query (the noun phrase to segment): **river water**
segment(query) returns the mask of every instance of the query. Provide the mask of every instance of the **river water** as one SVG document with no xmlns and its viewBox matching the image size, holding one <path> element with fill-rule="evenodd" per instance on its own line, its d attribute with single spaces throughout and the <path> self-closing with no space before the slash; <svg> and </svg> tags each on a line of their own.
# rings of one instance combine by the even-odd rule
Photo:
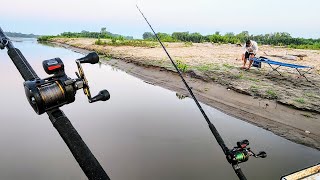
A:
<svg viewBox="0 0 320 180">
<path fill-rule="evenodd" d="M 193 101 L 188 98 L 181 99 L 177 97 L 175 92 L 156 86 L 151 85 L 110 66 L 101 64 L 91 65 L 84 64 L 83 67 L 89 81 L 93 96 L 102 89 L 107 89 L 111 95 L 111 99 L 106 102 L 100 102 L 89 104 L 82 91 L 78 91 L 75 102 L 61 108 L 66 114 L 108 174 L 112 180 L 191 180 L 238 179 L 231 167 L 227 162 L 221 149 L 210 132 L 205 121 Z M 12 180 L 19 179 L 29 180 L 87 179 L 63 141 L 50 122 L 46 114 L 40 116 L 36 114 L 26 100 L 23 87 L 23 80 L 6 53 L 3 49 L 0 53 L 0 73 L 1 77 L 0 102 L 0 179 Z M 227 115 L 209 106 L 203 105 L 205 111 L 224 139 L 228 147 L 233 147 L 238 140 L 249 139 L 252 150 L 256 151 L 265 150 L 269 156 L 265 159 L 257 159 L 251 158 L 248 162 L 241 164 L 242 170 L 248 179 L 279 179 L 281 176 L 320 162 L 320 152 L 316 150 L 291 142 L 272 133 Z M 74 79 L 77 68 L 74 59 L 84 56 L 63 48 L 46 46 L 39 44 L 34 40 L 25 40 L 21 42 L 14 42 L 15 46 L 21 50 L 40 77 L 47 77 L 42 67 L 42 60 L 59 57 L 64 61 L 66 73 Z"/>
</svg>

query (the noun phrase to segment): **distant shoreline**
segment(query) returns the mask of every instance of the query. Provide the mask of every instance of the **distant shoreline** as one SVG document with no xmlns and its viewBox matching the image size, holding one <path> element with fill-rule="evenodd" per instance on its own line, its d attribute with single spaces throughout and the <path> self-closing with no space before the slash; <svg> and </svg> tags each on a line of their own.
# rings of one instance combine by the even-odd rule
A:
<svg viewBox="0 0 320 180">
<path fill-rule="evenodd" d="M 10 37 L 23 38 L 37 38 L 41 36 L 42 35 L 27 34 L 12 32 L 4 32 L 6 36 Z"/>
<path fill-rule="evenodd" d="M 242 63 L 238 60 L 241 48 L 229 45 L 195 44 L 191 47 L 185 47 L 180 43 L 167 44 L 168 50 L 175 60 L 180 63 L 180 68 L 186 67 L 185 75 L 189 84 L 193 87 L 193 90 L 200 101 L 233 116 L 270 131 L 289 140 L 320 150 L 320 120 L 319 105 L 314 103 L 319 103 L 317 95 L 313 93 L 313 89 L 318 92 L 318 87 L 314 87 L 301 79 L 294 79 L 295 74 L 291 72 L 287 72 L 286 78 L 274 76 L 270 79 L 257 70 L 253 69 L 248 72 L 240 70 Z M 152 84 L 164 87 L 184 95 L 189 95 L 163 52 L 161 48 L 136 47 L 124 46 L 118 47 L 94 45 L 94 40 L 86 39 L 62 39 L 60 38 L 53 41 L 65 47 L 72 49 L 79 47 L 78 51 L 85 51 L 82 49 L 99 52 L 102 58 L 107 58 L 103 62 L 123 70 L 132 75 L 140 78 Z M 304 103 L 299 103 L 294 100 L 309 88 L 310 94 L 310 103 L 307 95 Z M 319 58 L 320 51 L 302 50 L 297 50 L 305 53 L 309 53 L 309 58 Z M 268 51 L 268 53 L 276 53 L 283 50 L 278 48 L 262 47 L 262 50 Z M 316 82 L 320 81 L 316 71 L 310 78 Z M 288 106 L 294 106 L 300 110 L 292 108 Z M 287 91 L 294 93 L 289 95 Z M 252 87 L 258 87 L 253 90 Z"/>
</svg>

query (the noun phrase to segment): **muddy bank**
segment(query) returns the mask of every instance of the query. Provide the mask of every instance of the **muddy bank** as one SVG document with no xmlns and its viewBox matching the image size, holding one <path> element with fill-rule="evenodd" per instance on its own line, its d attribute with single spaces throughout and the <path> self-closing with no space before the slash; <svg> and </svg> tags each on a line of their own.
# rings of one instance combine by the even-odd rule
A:
<svg viewBox="0 0 320 180">
<path fill-rule="evenodd" d="M 263 64 L 262 69 L 253 68 L 249 71 L 245 71 L 241 69 L 242 63 L 241 59 L 242 47 L 230 44 L 226 44 L 220 45 L 208 43 L 195 43 L 191 44 L 179 43 L 165 43 L 170 54 L 177 63 L 179 68 L 183 71 L 191 74 L 195 77 L 208 82 L 213 82 L 217 83 L 244 94 L 265 99 L 272 99 L 280 103 L 299 109 L 320 113 L 320 95 L 319 91 L 320 81 L 320 50 L 302 50 L 265 46 L 261 46 L 257 55 L 262 55 L 278 61 L 297 64 L 305 65 L 314 67 L 310 74 L 306 75 L 310 82 L 300 76 L 296 70 L 291 68 L 282 67 L 277 70 L 283 75 L 281 76 L 275 72 L 267 75 L 271 69 L 267 64 Z M 156 46 L 144 47 L 122 46 L 95 45 L 95 39 L 90 39 L 78 38 L 74 39 L 70 38 L 58 38 L 53 41 L 62 43 L 81 48 L 95 51 L 109 59 L 120 59 L 140 65 L 161 67 L 168 70 L 174 70 L 172 65 L 161 47 Z M 306 55 L 302 59 L 290 60 L 280 57 L 292 57 L 293 54 Z"/>
<path fill-rule="evenodd" d="M 184 73 L 186 79 L 201 102 L 216 108 L 228 114 L 263 128 L 292 141 L 318 149 L 320 149 L 320 116 L 317 110 L 312 109 L 310 111 L 294 109 L 283 104 L 277 98 L 269 99 L 269 96 L 258 96 L 253 94 L 244 88 L 239 88 L 233 84 L 239 83 L 242 87 L 241 81 L 237 82 L 236 80 L 232 81 L 229 80 L 227 84 L 220 83 L 215 79 L 210 77 L 208 71 L 203 75 L 197 71 L 189 70 Z M 140 78 L 151 84 L 157 85 L 178 92 L 179 95 L 187 95 L 185 88 L 177 74 L 170 70 L 169 63 L 167 68 L 156 64 L 146 63 L 138 59 L 136 61 L 134 56 L 125 56 L 114 59 L 107 58 L 102 62 L 123 70 L 130 74 Z M 297 90 L 300 86 L 313 87 L 314 85 L 305 84 L 306 82 L 297 78 L 298 83 L 292 88 Z M 279 83 L 286 80 L 278 78 L 279 84 L 275 84 L 271 87 L 272 91 L 276 85 L 286 87 L 287 85 Z M 95 50 L 91 45 L 87 47 L 81 43 L 84 49 Z M 260 81 L 264 82 L 268 82 L 268 78 L 262 77 L 262 73 Z M 83 50 L 68 46 L 64 46 L 68 48 L 72 48 L 77 51 L 83 52 Z M 244 72 L 239 69 L 237 70 L 242 73 L 249 73 L 246 77 L 255 71 Z M 229 73 L 223 73 L 220 77 L 227 77 Z M 110 57 L 110 54 L 103 55 Z M 302 93 L 306 90 L 301 89 Z M 116 47 L 108 47 L 112 49 Z M 241 80 L 248 80 L 247 78 Z M 271 81 L 274 79 L 270 77 Z"/>
</svg>

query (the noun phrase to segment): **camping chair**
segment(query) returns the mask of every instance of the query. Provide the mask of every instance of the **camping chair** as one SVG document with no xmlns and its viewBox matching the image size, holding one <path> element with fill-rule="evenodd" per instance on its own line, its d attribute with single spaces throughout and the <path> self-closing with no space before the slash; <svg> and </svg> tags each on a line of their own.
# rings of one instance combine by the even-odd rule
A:
<svg viewBox="0 0 320 180">
<path fill-rule="evenodd" d="M 298 65 L 294 64 L 285 63 L 272 60 L 269 59 L 265 57 L 261 56 L 258 58 L 253 58 L 249 59 L 255 61 L 252 63 L 260 64 L 260 68 L 261 67 L 261 63 L 266 63 L 270 66 L 272 70 L 266 75 L 268 75 L 274 71 L 276 71 L 281 76 L 283 75 L 277 70 L 281 67 L 287 67 L 296 69 L 300 76 L 304 77 L 307 81 L 309 81 L 305 75 L 305 74 L 309 73 L 310 70 L 314 68 L 313 67 L 307 66 Z M 300 69 L 306 69 L 306 71 L 298 70 Z M 256 65 L 255 67 L 257 67 Z"/>
</svg>

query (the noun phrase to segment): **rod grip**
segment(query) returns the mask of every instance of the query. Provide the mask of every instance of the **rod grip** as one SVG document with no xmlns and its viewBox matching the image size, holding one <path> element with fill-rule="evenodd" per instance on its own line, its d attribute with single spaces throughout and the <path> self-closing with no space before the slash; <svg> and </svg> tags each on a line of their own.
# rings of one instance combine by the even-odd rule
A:
<svg viewBox="0 0 320 180">
<path fill-rule="evenodd" d="M 235 172 L 239 179 L 240 180 L 247 180 L 247 179 L 243 173 L 239 165 L 238 164 L 234 164 L 236 165 L 233 165 L 233 168 Z"/>
<path fill-rule="evenodd" d="M 69 120 L 60 109 L 57 109 L 47 112 L 52 123 L 64 141 L 67 145 L 71 152 L 83 171 L 90 180 L 110 180 L 110 179 L 100 164 L 80 136 Z"/>
<path fill-rule="evenodd" d="M 225 155 L 227 155 L 229 151 L 229 150 L 225 144 L 224 141 L 220 135 L 215 127 L 212 123 L 209 123 L 209 128 L 216 139 L 218 143 L 222 149 Z"/>
<path fill-rule="evenodd" d="M 15 48 L 12 48 L 8 49 L 8 54 L 11 59 L 18 70 L 25 81 L 37 79 L 39 78 L 33 69 L 23 55 L 19 49 Z"/>
</svg>

